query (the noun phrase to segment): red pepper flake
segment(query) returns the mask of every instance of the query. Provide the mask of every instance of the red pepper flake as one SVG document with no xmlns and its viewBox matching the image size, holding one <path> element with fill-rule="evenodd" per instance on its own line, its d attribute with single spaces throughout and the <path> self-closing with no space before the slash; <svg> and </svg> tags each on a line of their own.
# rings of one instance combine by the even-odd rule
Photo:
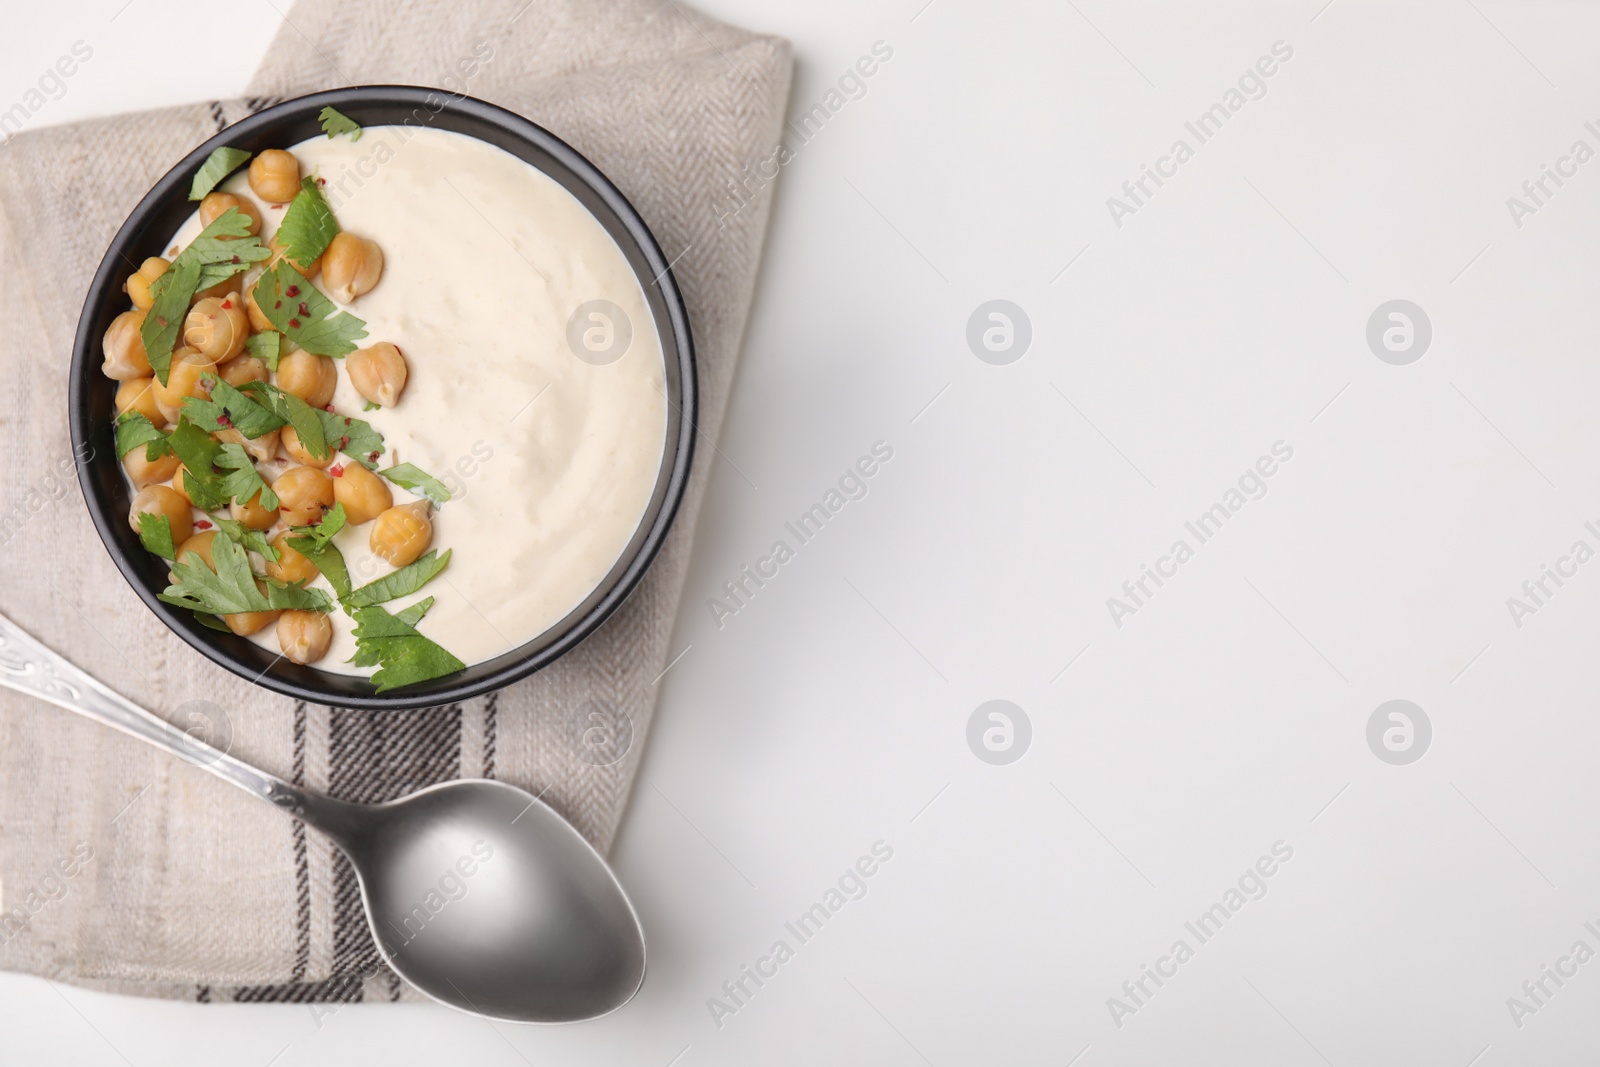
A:
<svg viewBox="0 0 1600 1067">
<path fill-rule="evenodd" d="M 367 459 L 371 463 L 376 463 L 379 457 L 379 451 L 373 451 L 368 453 Z"/>
<path fill-rule="evenodd" d="M 274 309 L 280 309 L 282 305 L 282 301 L 281 300 L 274 302 Z"/>
<path fill-rule="evenodd" d="M 270 205 L 271 209 L 276 210 L 282 210 L 288 205 L 284 204 L 279 204 L 275 203 Z"/>
<path fill-rule="evenodd" d="M 235 255 L 231 257 L 230 262 L 233 264 L 239 264 L 241 261 L 239 255 Z"/>
<path fill-rule="evenodd" d="M 290 285 L 285 291 L 285 295 L 291 298 L 297 297 L 301 291 L 298 285 Z"/>
<path fill-rule="evenodd" d="M 296 318 L 290 318 L 288 322 L 289 327 L 293 329 L 298 329 L 301 325 L 299 320 Z"/>
<path fill-rule="evenodd" d="M 350 440 L 349 436 L 342 436 L 340 440 L 340 449 L 341 451 L 348 447 Z"/>
<path fill-rule="evenodd" d="M 319 177 L 316 180 L 316 184 L 320 186 L 326 186 L 326 179 Z"/>
<path fill-rule="evenodd" d="M 207 530 L 212 528 L 212 523 L 207 520 L 201 519 L 203 520 L 198 520 L 193 524 L 196 529 Z"/>
<path fill-rule="evenodd" d="M 310 313 L 306 302 L 301 302 L 298 306 L 298 311 L 300 315 L 309 317 Z"/>
<path fill-rule="evenodd" d="M 226 411 L 223 411 L 218 417 L 218 424 L 223 427 L 228 428 L 232 428 L 233 425 L 230 417 Z"/>
<path fill-rule="evenodd" d="M 230 300 L 225 299 L 221 306 L 222 310 L 231 310 L 233 306 Z"/>
<path fill-rule="evenodd" d="M 343 464 L 336 464 L 329 468 L 329 473 L 332 477 L 337 478 L 342 477 L 344 470 Z"/>
</svg>

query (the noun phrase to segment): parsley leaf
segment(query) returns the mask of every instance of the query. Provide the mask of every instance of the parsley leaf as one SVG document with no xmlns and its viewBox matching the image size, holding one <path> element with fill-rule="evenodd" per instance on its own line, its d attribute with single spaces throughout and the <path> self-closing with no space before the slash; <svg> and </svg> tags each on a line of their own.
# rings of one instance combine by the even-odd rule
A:
<svg viewBox="0 0 1600 1067">
<path fill-rule="evenodd" d="M 291 202 L 276 232 L 275 240 L 283 250 L 286 258 L 297 263 L 309 264 L 321 256 L 339 230 L 338 222 L 313 177 L 307 176 L 302 183 L 302 189 Z"/>
<path fill-rule="evenodd" d="M 158 381 L 163 385 L 167 384 L 172 352 L 194 293 L 198 290 L 201 265 L 197 260 L 182 260 L 181 254 L 179 260 L 156 281 L 153 304 L 141 326 L 141 340 L 146 350 L 147 358 Z"/>
<path fill-rule="evenodd" d="M 383 607 L 373 606 L 358 609 L 351 613 L 357 624 L 353 632 L 357 640 L 357 652 L 350 662 L 357 666 L 381 666 L 371 679 L 379 693 L 392 689 L 444 676 L 465 668 L 465 664 L 445 649 L 418 633 L 414 625 L 428 609 L 419 605 L 399 615 L 390 615 Z M 431 606 L 432 598 L 421 603 Z"/>
<path fill-rule="evenodd" d="M 172 451 L 165 434 L 154 426 L 143 413 L 130 409 L 119 416 L 116 422 L 116 449 L 119 459 L 124 458 L 135 448 L 142 444 L 146 446 L 146 459 L 151 462 Z"/>
<path fill-rule="evenodd" d="M 377 473 L 394 483 L 414 492 L 420 493 L 441 507 L 451 499 L 451 492 L 444 484 L 411 463 L 402 463 Z"/>
<path fill-rule="evenodd" d="M 365 321 L 341 310 L 283 258 L 262 275 L 255 289 L 256 304 L 275 328 L 306 351 L 327 356 L 342 356 L 356 349 L 354 341 L 367 336 Z"/>
<path fill-rule="evenodd" d="M 236 208 L 228 208 L 189 243 L 172 263 L 174 268 L 187 260 L 197 261 L 202 266 L 197 289 L 210 288 L 247 269 L 250 265 L 270 258 L 272 251 L 260 242 L 259 237 L 250 235 L 251 219 Z M 164 280 L 158 278 L 152 289 L 160 290 Z"/>
<path fill-rule="evenodd" d="M 358 124 L 332 107 L 328 106 L 323 108 L 319 114 L 319 121 L 325 133 L 330 139 L 339 134 L 349 133 L 352 142 L 360 140 L 363 130 Z"/>
<path fill-rule="evenodd" d="M 341 598 L 347 610 L 357 609 L 392 600 L 414 593 L 448 566 L 453 550 L 447 550 L 442 557 L 434 549 L 412 563 L 384 577 L 367 584 Z"/>
<path fill-rule="evenodd" d="M 252 153 L 240 149 L 224 146 L 213 150 L 194 177 L 189 195 L 191 201 L 200 201 L 226 177 L 250 158 Z"/>
<path fill-rule="evenodd" d="M 175 561 L 177 557 L 169 518 L 165 515 L 149 513 L 141 513 L 138 517 L 140 541 L 147 550 L 166 559 Z"/>
<path fill-rule="evenodd" d="M 332 450 L 344 452 L 371 470 L 376 470 L 376 456 L 386 451 L 383 436 L 367 422 L 313 408 L 320 417 L 327 443 Z"/>
<path fill-rule="evenodd" d="M 172 351 L 195 293 L 225 280 L 270 256 L 271 252 L 255 237 L 249 236 L 250 219 L 236 208 L 230 208 L 201 231 L 173 261 L 171 268 L 152 285 L 153 304 L 141 328 L 141 337 L 149 361 L 159 381 L 166 385 Z"/>
<path fill-rule="evenodd" d="M 213 468 L 222 447 L 209 434 L 184 416 L 168 437 L 168 443 L 183 465 L 185 489 L 196 508 L 208 512 L 217 510 L 229 503 L 220 480 Z"/>
<path fill-rule="evenodd" d="M 347 524 L 347 515 L 341 503 L 335 503 L 333 507 L 327 510 L 317 524 L 292 528 L 298 536 L 318 549 L 329 546 L 334 538 Z"/>
<path fill-rule="evenodd" d="M 276 373 L 281 350 L 281 335 L 273 330 L 251 335 L 245 342 L 245 350 L 247 354 L 264 360 L 269 370 Z"/>
<path fill-rule="evenodd" d="M 302 446 L 317 460 L 328 459 L 334 451 L 326 441 L 323 418 L 327 413 L 312 407 L 302 399 L 271 384 L 260 382 L 248 382 L 240 389 L 259 403 L 270 408 L 296 430 Z"/>
<path fill-rule="evenodd" d="M 174 563 L 172 569 L 177 581 L 158 596 L 165 602 L 202 613 L 217 615 L 284 609 L 331 612 L 333 605 L 325 593 L 265 578 L 265 593 L 256 584 L 258 580 L 251 570 L 245 549 L 227 537 L 212 539 L 212 555 L 215 571 L 207 567 L 197 553 L 191 552 L 183 560 Z"/>
<path fill-rule="evenodd" d="M 219 453 L 214 462 L 217 467 L 229 472 L 221 478 L 221 487 L 225 495 L 243 504 L 247 502 L 259 493 L 261 505 L 269 510 L 278 509 L 280 500 L 262 478 L 256 468 L 254 462 L 242 446 L 236 443 L 225 443 L 220 446 Z"/>
<path fill-rule="evenodd" d="M 393 617 L 397 620 L 414 627 L 426 615 L 433 605 L 435 598 L 430 596 L 397 613 Z"/>
<path fill-rule="evenodd" d="M 279 415 L 271 408 L 258 403 L 213 373 L 203 375 L 203 380 L 209 379 L 212 386 L 211 398 L 197 397 L 184 398 L 183 405 L 191 420 L 202 429 L 212 433 L 225 428 L 235 428 L 245 439 L 253 440 L 284 426 L 287 420 Z"/>
<path fill-rule="evenodd" d="M 267 539 L 265 532 L 248 528 L 241 521 L 220 518 L 215 521 L 223 533 L 248 551 L 255 551 L 271 562 L 279 562 L 280 554 Z"/>
<path fill-rule="evenodd" d="M 341 504 L 336 503 L 315 525 L 294 528 L 294 535 L 288 539 L 287 544 L 308 559 L 329 581 L 338 596 L 342 599 L 351 593 L 352 585 L 342 553 L 332 543 L 332 538 L 346 525 L 346 514 Z"/>
</svg>

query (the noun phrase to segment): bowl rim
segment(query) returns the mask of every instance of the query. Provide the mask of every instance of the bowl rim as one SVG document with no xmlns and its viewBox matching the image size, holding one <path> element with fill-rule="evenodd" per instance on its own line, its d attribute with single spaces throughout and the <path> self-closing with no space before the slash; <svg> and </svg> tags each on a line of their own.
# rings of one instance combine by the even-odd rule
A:
<svg viewBox="0 0 1600 1067">
<path fill-rule="evenodd" d="M 208 659 L 256 685 L 285 696 L 329 706 L 366 710 L 395 710 L 449 705 L 501 689 L 554 663 L 598 629 L 636 589 L 661 548 L 683 501 L 694 458 L 699 399 L 694 342 L 686 305 L 669 261 L 643 218 L 617 186 L 583 154 L 539 124 L 488 101 L 438 88 L 398 84 L 371 84 L 321 91 L 276 102 L 217 132 L 182 158 L 140 199 L 112 239 L 89 286 L 75 332 L 69 376 L 68 421 L 79 483 L 91 520 L 120 573 L 147 607 L 174 633 Z M 571 612 L 546 631 L 496 658 L 512 662 L 470 682 L 454 675 L 378 694 L 334 692 L 288 677 L 247 664 L 185 610 L 162 602 L 140 573 L 118 530 L 126 527 L 92 474 L 100 462 L 90 438 L 95 428 L 89 409 L 91 375 L 99 374 L 98 337 L 92 326 L 97 313 L 120 281 L 132 245 L 148 217 L 176 197 L 183 197 L 194 173 L 214 149 L 326 107 L 359 109 L 367 104 L 412 104 L 431 111 L 428 123 L 447 110 L 494 127 L 548 155 L 586 186 L 615 216 L 652 272 L 649 281 L 633 267 L 649 305 L 651 285 L 658 287 L 667 319 L 651 316 L 658 333 L 675 348 L 679 395 L 673 398 L 669 372 L 667 402 L 678 407 L 675 436 L 671 410 L 663 448 L 674 450 L 670 467 L 663 465 L 651 495 L 664 494 L 652 518 L 650 503 L 629 544 L 645 531 L 630 559 L 625 552 L 589 596 L 610 584 L 603 596 L 575 619 Z M 300 667 L 312 676 L 346 679 L 354 677 Z M 526 654 L 518 654 L 558 630 L 560 635 Z M 573 194 L 574 189 L 557 174 L 546 174 Z M 600 217 L 614 241 L 620 236 Z M 671 372 L 672 353 L 663 352 Z"/>
</svg>

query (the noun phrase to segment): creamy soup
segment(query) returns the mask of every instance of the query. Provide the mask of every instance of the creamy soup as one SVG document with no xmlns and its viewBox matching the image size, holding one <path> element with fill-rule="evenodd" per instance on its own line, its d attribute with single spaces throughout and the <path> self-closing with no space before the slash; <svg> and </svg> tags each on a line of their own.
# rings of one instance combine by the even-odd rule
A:
<svg viewBox="0 0 1600 1067">
<path fill-rule="evenodd" d="M 400 347 L 410 371 L 398 403 L 370 411 L 341 361 L 332 405 L 338 414 L 364 419 L 383 435 L 387 451 L 376 465 L 414 464 L 444 483 L 453 495 L 433 513 L 433 549 L 453 552 L 449 566 L 417 593 L 383 605 L 393 613 L 426 596 L 437 601 L 416 629 L 470 665 L 503 654 L 547 631 L 596 589 L 637 531 L 658 479 L 667 421 L 663 352 L 639 279 L 600 222 L 555 180 L 496 146 L 451 131 L 369 126 L 359 139 L 316 137 L 288 147 L 319 185 L 342 230 L 376 241 L 384 254 L 381 282 L 346 306 L 367 325 L 360 347 L 386 340 Z M 369 549 L 369 524 L 346 528 L 335 537 L 356 587 L 396 570 Z M 372 674 L 347 662 L 357 650 L 350 617 L 335 609 L 333 645 L 314 667 L 344 674 Z M 276 231 L 286 209 L 256 199 L 264 241 Z M 283 451 L 258 467 L 269 484 L 293 463 Z M 253 194 L 242 169 L 217 188 L 245 199 Z M 195 216 L 173 238 L 167 251 L 185 246 L 202 227 Z M 420 498 L 398 485 L 391 485 L 396 505 Z M 251 638 L 278 652 L 272 627 Z M 333 594 L 326 577 L 311 584 Z"/>
</svg>

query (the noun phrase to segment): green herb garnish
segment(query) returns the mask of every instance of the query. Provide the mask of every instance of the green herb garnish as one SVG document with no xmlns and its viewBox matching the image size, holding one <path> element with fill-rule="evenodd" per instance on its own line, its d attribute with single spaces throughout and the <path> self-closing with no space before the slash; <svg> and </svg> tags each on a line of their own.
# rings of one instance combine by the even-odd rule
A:
<svg viewBox="0 0 1600 1067">
<path fill-rule="evenodd" d="M 240 444 L 234 443 L 223 443 L 220 448 L 214 464 L 227 472 L 220 480 L 223 494 L 244 505 L 259 493 L 261 505 L 269 510 L 276 510 L 280 503 L 279 498 L 260 476 L 252 459 Z"/>
<path fill-rule="evenodd" d="M 433 598 L 427 598 L 398 615 L 390 615 L 383 607 L 375 606 L 356 609 L 352 614 L 357 624 L 353 632 L 357 640 L 357 651 L 350 661 L 355 666 L 380 666 L 371 679 L 378 693 L 444 676 L 465 668 L 465 664 L 445 649 L 418 633 L 415 626 L 433 603 Z"/>
<path fill-rule="evenodd" d="M 141 327 L 141 339 L 156 379 L 163 385 L 167 384 L 172 353 L 189 306 L 198 287 L 201 264 L 196 260 L 177 262 L 160 277 L 153 288 L 154 300 Z"/>
<path fill-rule="evenodd" d="M 181 417 L 177 426 L 168 437 L 168 443 L 183 465 L 185 490 L 196 508 L 209 513 L 227 505 L 229 497 L 223 491 L 222 481 L 213 469 L 222 446 L 212 438 L 210 434 L 194 424 L 186 417 Z"/>
<path fill-rule="evenodd" d="M 264 532 L 247 527 L 240 521 L 229 519 L 216 519 L 217 525 L 226 536 L 248 551 L 255 551 L 271 562 L 278 562 L 281 554 L 268 540 Z"/>
<path fill-rule="evenodd" d="M 328 106 L 323 108 L 319 114 L 319 121 L 325 133 L 330 139 L 340 134 L 348 133 L 352 142 L 359 140 L 363 131 L 358 124 L 332 107 Z"/>
<path fill-rule="evenodd" d="M 259 579 L 251 570 L 245 549 L 227 537 L 213 538 L 211 548 L 215 571 L 207 567 L 197 553 L 191 552 L 171 567 L 177 581 L 158 596 L 165 602 L 206 614 L 223 615 L 283 609 L 332 612 L 333 604 L 324 592 L 287 584 L 269 578 Z M 264 582 L 265 592 L 256 586 L 258 581 Z"/>
<path fill-rule="evenodd" d="M 214 374 L 206 374 L 201 377 L 212 382 L 211 398 L 189 397 L 184 399 L 183 405 L 188 417 L 200 428 L 213 433 L 225 428 L 235 429 L 246 439 L 254 440 L 284 426 L 287 420 L 270 407 L 261 404 Z"/>
<path fill-rule="evenodd" d="M 336 503 L 317 524 L 293 528 L 295 535 L 288 538 L 287 544 L 308 559 L 329 581 L 341 599 L 351 593 L 352 585 L 342 553 L 332 544 L 332 539 L 346 525 L 346 514 L 341 504 Z"/>
<path fill-rule="evenodd" d="M 364 403 L 362 411 L 367 412 L 375 410 L 381 410 L 382 405 L 376 403 L 369 400 Z"/>
<path fill-rule="evenodd" d="M 245 342 L 245 351 L 250 355 L 264 360 L 269 370 L 276 373 L 281 351 L 281 335 L 273 330 L 251 335 Z"/>
<path fill-rule="evenodd" d="M 260 242 L 260 238 L 249 233 L 253 221 L 237 208 L 230 207 L 203 229 L 173 260 L 174 269 L 184 261 L 196 261 L 202 266 L 196 290 L 210 288 L 246 270 L 253 264 L 270 258 L 273 252 Z M 165 274 L 152 285 L 153 292 L 164 285 Z"/>
<path fill-rule="evenodd" d="M 383 436 L 367 422 L 324 411 L 316 410 L 323 424 L 323 430 L 329 446 L 332 450 L 343 452 L 371 470 L 377 471 L 376 458 L 386 450 Z"/>
<path fill-rule="evenodd" d="M 116 448 L 119 459 L 125 458 L 132 450 L 142 444 L 146 446 L 146 460 L 152 462 L 171 451 L 166 434 L 157 428 L 141 413 L 130 409 L 119 416 L 116 422 Z"/>
<path fill-rule="evenodd" d="M 138 517 L 140 541 L 146 550 L 168 560 L 176 560 L 177 556 L 169 518 L 165 515 L 149 513 L 141 513 Z"/>
<path fill-rule="evenodd" d="M 307 176 L 302 183 L 302 189 L 291 202 L 274 237 L 287 259 L 297 263 L 310 264 L 322 254 L 339 231 L 338 224 L 314 178 Z"/>
<path fill-rule="evenodd" d="M 342 356 L 356 349 L 353 341 L 367 336 L 365 322 L 346 312 L 340 310 L 285 259 L 281 259 L 263 274 L 255 289 L 256 304 L 275 328 L 306 351 L 327 356 Z"/>
<path fill-rule="evenodd" d="M 429 552 L 412 563 L 386 576 L 361 587 L 341 598 L 347 610 L 354 610 L 393 600 L 414 593 L 448 566 L 452 553 L 449 549 L 441 557 L 436 550 Z"/>
<path fill-rule="evenodd" d="M 221 181 L 245 162 L 251 158 L 252 153 L 240 149 L 224 146 L 213 150 L 194 177 L 189 195 L 191 201 L 200 201 L 217 186 Z"/>
<path fill-rule="evenodd" d="M 271 410 L 295 429 L 304 448 L 318 461 L 331 457 L 334 450 L 327 443 L 324 431 L 324 419 L 328 413 L 307 404 L 304 400 L 273 385 L 262 382 L 247 382 L 240 390 Z"/>
<path fill-rule="evenodd" d="M 402 463 L 377 473 L 394 483 L 414 492 L 422 494 L 435 504 L 441 506 L 449 502 L 452 493 L 444 484 L 411 463 Z"/>
<path fill-rule="evenodd" d="M 141 328 L 141 339 L 145 346 L 147 358 L 160 383 L 166 384 L 173 349 L 195 293 L 218 284 L 247 269 L 253 263 L 267 259 L 272 254 L 257 238 L 249 235 L 250 219 L 236 208 L 230 208 L 202 230 L 174 260 L 170 269 L 158 278 L 151 288 L 153 303 Z"/>
</svg>

